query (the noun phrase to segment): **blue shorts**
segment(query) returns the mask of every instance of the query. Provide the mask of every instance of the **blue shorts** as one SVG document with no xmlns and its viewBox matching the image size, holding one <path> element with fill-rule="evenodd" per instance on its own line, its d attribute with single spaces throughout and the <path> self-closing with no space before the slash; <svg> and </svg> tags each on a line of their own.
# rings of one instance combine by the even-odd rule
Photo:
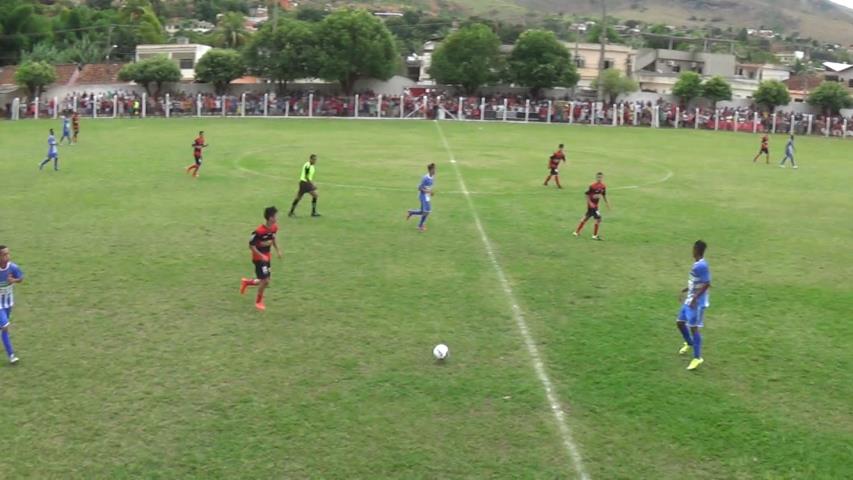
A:
<svg viewBox="0 0 853 480">
<path fill-rule="evenodd" d="M 686 322 L 687 326 L 694 327 L 703 327 L 704 313 L 705 307 L 701 306 L 697 306 L 696 308 L 691 308 L 687 305 L 682 305 L 678 315 L 678 320 Z"/>
<path fill-rule="evenodd" d="M 58 158 L 58 152 L 56 151 L 49 151 L 48 154 L 48 158 Z"/>
<path fill-rule="evenodd" d="M 420 200 L 421 204 L 421 211 L 427 213 L 431 212 L 431 200 L 429 196 L 421 196 Z"/>
<path fill-rule="evenodd" d="M 7 326 L 9 324 L 9 320 L 11 316 L 12 306 L 7 308 L 0 308 L 0 328 Z"/>
</svg>

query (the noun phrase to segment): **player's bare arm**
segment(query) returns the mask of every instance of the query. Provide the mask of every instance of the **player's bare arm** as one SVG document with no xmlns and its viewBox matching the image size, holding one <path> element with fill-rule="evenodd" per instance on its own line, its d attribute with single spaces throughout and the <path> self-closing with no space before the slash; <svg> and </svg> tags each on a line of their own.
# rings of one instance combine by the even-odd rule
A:
<svg viewBox="0 0 853 480">
<path fill-rule="evenodd" d="M 274 248 L 277 254 L 277 256 L 280 260 L 282 257 L 282 255 L 277 244 L 277 242 L 274 238 L 272 241 L 272 245 Z"/>
<path fill-rule="evenodd" d="M 700 298 L 707 292 L 711 285 L 710 283 L 701 284 L 701 285 L 691 301 L 690 306 L 691 308 L 695 308 L 698 300 Z"/>
</svg>

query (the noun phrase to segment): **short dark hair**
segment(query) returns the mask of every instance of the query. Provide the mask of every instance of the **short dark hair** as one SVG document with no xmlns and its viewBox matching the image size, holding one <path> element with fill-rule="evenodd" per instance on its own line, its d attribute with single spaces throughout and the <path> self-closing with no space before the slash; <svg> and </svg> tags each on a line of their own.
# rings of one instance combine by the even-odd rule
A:
<svg viewBox="0 0 853 480">
<path fill-rule="evenodd" d="M 435 167 L 435 163 L 431 163 L 427 165 L 427 169 L 430 170 L 434 169 Z"/>
<path fill-rule="evenodd" d="M 311 154 L 309 158 L 310 159 L 316 159 L 317 155 L 315 154 Z"/>
<path fill-rule="evenodd" d="M 560 143 L 558 148 L 564 148 L 564 144 Z"/>
<path fill-rule="evenodd" d="M 199 131 L 199 133 L 201 136 L 204 132 L 205 131 Z"/>
<path fill-rule="evenodd" d="M 0 250 L 3 250 L 7 248 L 7 246 L 5 245 L 0 245 Z"/>
<path fill-rule="evenodd" d="M 702 240 L 697 240 L 694 244 L 694 249 L 700 254 L 698 255 L 704 256 L 705 250 L 706 252 L 707 244 Z"/>
<path fill-rule="evenodd" d="M 596 176 L 600 176 L 604 175 L 602 171 L 601 173 L 600 171 L 596 173 Z"/>
<path fill-rule="evenodd" d="M 269 220 L 272 217 L 276 215 L 278 211 L 276 207 L 275 206 L 271 206 L 264 209 L 264 216 L 265 220 Z"/>
</svg>

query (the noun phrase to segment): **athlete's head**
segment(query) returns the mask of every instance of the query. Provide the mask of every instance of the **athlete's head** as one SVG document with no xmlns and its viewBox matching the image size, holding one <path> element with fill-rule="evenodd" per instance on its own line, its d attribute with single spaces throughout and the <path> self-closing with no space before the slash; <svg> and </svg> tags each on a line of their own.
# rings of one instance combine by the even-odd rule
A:
<svg viewBox="0 0 853 480">
<path fill-rule="evenodd" d="M 202 137 L 204 136 L 204 131 L 199 131 L 199 136 Z"/>
<path fill-rule="evenodd" d="M 268 225 L 272 225 L 276 223 L 276 216 L 278 211 L 275 206 L 271 206 L 264 209 L 264 217 Z"/>
<path fill-rule="evenodd" d="M 51 127 L 51 129 L 49 129 L 49 133 L 50 135 L 54 135 L 54 131 Z"/>
<path fill-rule="evenodd" d="M 430 163 L 427 167 L 428 171 L 431 176 L 435 175 L 436 167 L 434 163 Z"/>
<path fill-rule="evenodd" d="M 564 144 L 560 143 L 562 144 L 559 144 L 558 148 L 561 152 L 564 148 Z"/>
<path fill-rule="evenodd" d="M 794 136 L 792 133 L 790 136 L 790 140 L 792 141 L 794 140 Z"/>
<path fill-rule="evenodd" d="M 317 155 L 315 154 L 311 154 L 309 158 L 309 160 L 310 164 L 314 165 L 316 163 L 317 159 Z"/>
<path fill-rule="evenodd" d="M 8 247 L 4 245 L 0 245 L 0 267 L 4 267 L 8 264 L 9 260 L 9 251 Z"/>
<path fill-rule="evenodd" d="M 596 181 L 600 182 L 603 180 L 604 176 L 605 175 L 601 172 L 597 172 L 596 175 Z"/>
<path fill-rule="evenodd" d="M 704 257 L 707 246 L 705 242 L 701 240 L 697 240 L 694 244 L 693 249 L 693 253 L 694 259 L 698 260 Z"/>
</svg>

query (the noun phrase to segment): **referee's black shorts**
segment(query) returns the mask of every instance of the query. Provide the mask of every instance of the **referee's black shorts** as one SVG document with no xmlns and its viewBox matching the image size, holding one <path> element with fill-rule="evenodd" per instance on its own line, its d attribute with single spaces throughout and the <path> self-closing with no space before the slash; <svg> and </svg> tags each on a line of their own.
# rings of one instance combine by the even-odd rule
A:
<svg viewBox="0 0 853 480">
<path fill-rule="evenodd" d="M 302 181 L 300 181 L 299 186 L 299 190 L 298 194 L 301 195 L 312 192 L 317 189 L 316 188 L 312 182 Z"/>
</svg>

